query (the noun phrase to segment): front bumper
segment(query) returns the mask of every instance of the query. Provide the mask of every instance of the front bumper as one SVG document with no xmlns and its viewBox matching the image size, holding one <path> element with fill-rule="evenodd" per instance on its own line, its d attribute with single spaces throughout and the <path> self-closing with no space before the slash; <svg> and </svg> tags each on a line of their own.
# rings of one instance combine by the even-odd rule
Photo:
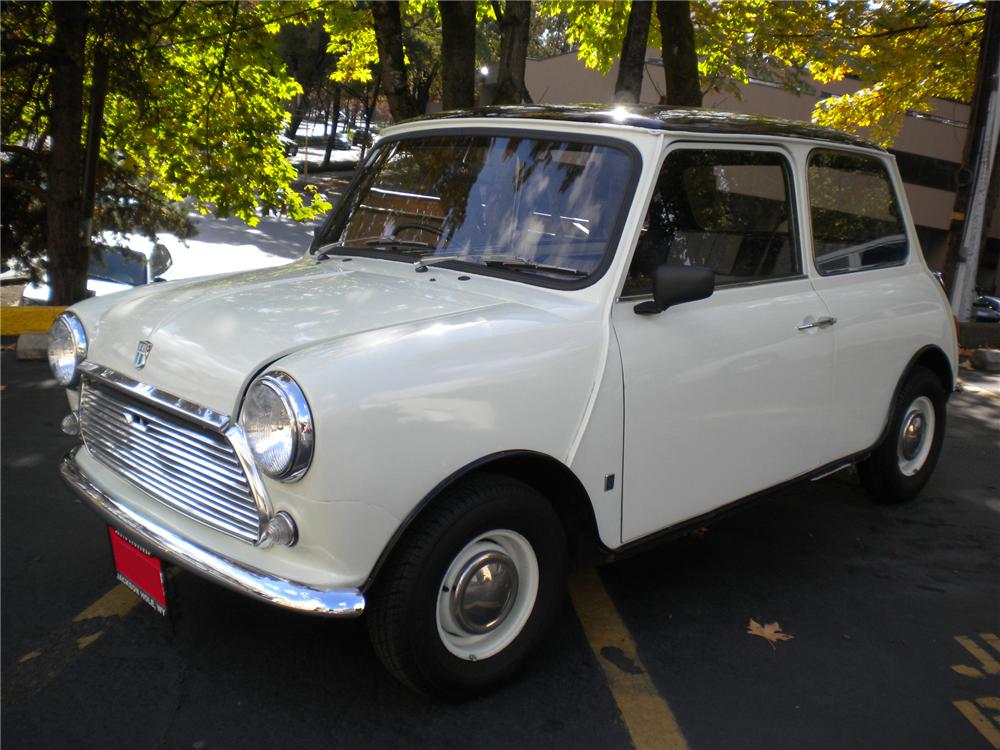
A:
<svg viewBox="0 0 1000 750">
<path fill-rule="evenodd" d="M 328 590 L 274 576 L 266 572 L 231 559 L 180 536 L 157 522 L 144 517 L 109 495 L 96 485 L 78 464 L 75 456 L 82 446 L 77 446 L 68 452 L 60 464 L 61 475 L 78 496 L 113 527 L 135 542 L 148 548 L 154 555 L 238 592 L 295 611 L 323 616 L 347 618 L 359 616 L 364 611 L 365 601 L 363 594 L 357 589 Z"/>
</svg>

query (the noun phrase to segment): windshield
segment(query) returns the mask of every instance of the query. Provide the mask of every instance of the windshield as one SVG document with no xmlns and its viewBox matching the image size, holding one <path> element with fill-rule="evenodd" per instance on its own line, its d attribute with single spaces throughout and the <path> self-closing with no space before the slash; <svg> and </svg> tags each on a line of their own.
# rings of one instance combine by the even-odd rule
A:
<svg viewBox="0 0 1000 750">
<path fill-rule="evenodd" d="M 143 255 L 123 248 L 105 247 L 93 247 L 91 255 L 89 274 L 90 278 L 116 282 L 134 286 L 146 284 L 146 259 Z"/>
<path fill-rule="evenodd" d="M 385 145 L 342 205 L 342 213 L 322 242 L 364 246 L 421 258 L 454 256 L 484 265 L 496 264 L 496 257 L 510 256 L 518 262 L 503 266 L 527 273 L 565 278 L 567 270 L 586 277 L 599 268 L 617 229 L 620 210 L 631 177 L 632 161 L 623 148 L 601 144 L 532 137 L 489 134 L 448 134 L 405 139 Z"/>
</svg>

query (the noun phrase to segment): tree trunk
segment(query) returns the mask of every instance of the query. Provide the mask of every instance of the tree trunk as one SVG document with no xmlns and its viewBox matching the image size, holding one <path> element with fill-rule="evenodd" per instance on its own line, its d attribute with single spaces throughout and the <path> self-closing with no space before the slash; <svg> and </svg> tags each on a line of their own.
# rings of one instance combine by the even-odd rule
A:
<svg viewBox="0 0 1000 750">
<path fill-rule="evenodd" d="M 47 249 L 49 258 L 50 304 L 69 305 L 86 298 L 89 261 L 88 248 L 81 243 L 82 193 L 83 161 L 81 151 L 81 139 L 83 119 L 83 86 L 85 70 L 85 45 L 89 18 L 87 2 L 55 2 L 50 5 L 55 28 L 52 46 L 51 101 L 50 123 L 51 149 L 48 172 L 49 188 Z"/>
<path fill-rule="evenodd" d="M 341 87 L 336 85 L 333 103 L 332 124 L 332 128 L 329 134 L 326 146 L 323 162 L 324 166 L 329 165 L 336 138 L 340 112 L 341 92 Z"/>
<path fill-rule="evenodd" d="M 970 113 L 963 152 L 961 174 L 968 176 L 959 182 L 954 198 L 951 223 L 947 240 L 947 250 L 942 270 L 945 287 L 952 294 L 958 264 L 960 260 L 963 231 L 970 199 L 973 168 L 979 157 L 977 151 L 982 141 L 982 132 L 986 125 L 990 90 L 999 84 L 992 79 L 995 62 L 1000 52 L 1000 4 L 987 3 L 987 12 L 980 47 L 974 91 L 970 107 Z M 986 206 L 984 239 L 986 237 L 992 220 L 992 212 L 997 203 L 996 195 L 1000 181 L 997 165 L 999 161 L 994 164 Z M 974 280 L 979 269 L 969 269 Z"/>
<path fill-rule="evenodd" d="M 442 29 L 442 105 L 444 110 L 471 108 L 474 104 L 475 80 L 475 55 L 476 3 L 439 1 Z"/>
<path fill-rule="evenodd" d="M 641 0 L 633 0 L 631 7 L 621 54 L 615 92 L 615 102 L 636 103 L 640 100 L 645 61 L 645 57 L 652 11 L 652 3 Z"/>
<path fill-rule="evenodd" d="M 403 52 L 402 29 L 399 2 L 371 2 L 383 86 L 392 116 L 395 121 L 407 119 L 415 115 L 408 93 L 407 80 L 407 68 Z"/>
<path fill-rule="evenodd" d="M 295 103 L 293 107 L 289 124 L 285 134 L 289 139 L 295 139 L 298 130 L 305 117 L 307 104 L 305 94 L 301 94 L 295 97 Z"/>
<path fill-rule="evenodd" d="M 101 45 L 95 49 L 90 95 L 82 192 L 82 222 L 81 237 L 83 244 L 89 247 L 91 243 L 92 225 L 97 193 L 97 168 L 99 163 L 103 133 L 104 110 L 109 78 L 109 63 L 107 50 Z"/>
<path fill-rule="evenodd" d="M 428 104 L 430 99 L 430 90 L 438 70 L 438 63 L 435 62 L 432 66 L 430 71 L 419 79 L 414 85 L 414 89 L 412 97 L 414 107 L 418 113 L 422 114 L 426 113 Z"/>
<path fill-rule="evenodd" d="M 530 103 L 531 99 L 524 80 L 532 5 L 531 0 L 508 0 L 500 20 L 501 40 L 497 85 L 494 104 L 517 104 Z"/>
<path fill-rule="evenodd" d="M 665 103 L 669 105 L 694 106 L 702 106 L 702 95 L 698 70 L 698 63 L 689 1 L 656 0 L 656 8 L 661 30 L 661 50 L 664 67 L 666 90 Z"/>
</svg>

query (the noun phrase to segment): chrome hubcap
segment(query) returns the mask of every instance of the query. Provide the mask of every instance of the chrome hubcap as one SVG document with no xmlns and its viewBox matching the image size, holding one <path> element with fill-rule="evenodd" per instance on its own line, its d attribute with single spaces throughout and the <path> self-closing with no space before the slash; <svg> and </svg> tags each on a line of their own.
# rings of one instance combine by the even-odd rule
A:
<svg viewBox="0 0 1000 750">
<path fill-rule="evenodd" d="M 518 576 L 516 566 L 508 555 L 499 551 L 492 551 L 480 555 L 471 560 L 459 576 L 458 581 L 451 593 L 451 610 L 456 622 L 468 633 L 479 634 L 488 632 L 501 624 L 510 611 L 515 600 L 518 587 Z"/>
<path fill-rule="evenodd" d="M 924 466 L 931 450 L 935 428 L 935 415 L 933 403 L 926 396 L 920 396 L 911 403 L 904 414 L 897 444 L 897 461 L 901 473 L 906 476 L 913 476 Z"/>
<path fill-rule="evenodd" d="M 529 541 L 520 533 L 507 529 L 495 529 L 475 537 L 456 554 L 441 580 L 436 603 L 436 622 L 438 634 L 444 647 L 456 657 L 470 661 L 483 660 L 495 655 L 511 644 L 522 631 L 533 610 L 539 587 L 540 573 L 537 557 Z"/>
<path fill-rule="evenodd" d="M 904 458 L 908 460 L 912 459 L 917 453 L 923 440 L 924 428 L 926 423 L 922 415 L 918 413 L 913 413 L 903 428 L 900 444 L 900 449 Z"/>
</svg>

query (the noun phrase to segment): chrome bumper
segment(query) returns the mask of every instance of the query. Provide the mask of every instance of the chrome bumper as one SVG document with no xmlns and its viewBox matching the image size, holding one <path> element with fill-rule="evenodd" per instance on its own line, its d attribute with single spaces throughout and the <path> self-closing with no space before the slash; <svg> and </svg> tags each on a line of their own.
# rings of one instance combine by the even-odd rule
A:
<svg viewBox="0 0 1000 750">
<path fill-rule="evenodd" d="M 109 524 L 137 543 L 148 548 L 154 555 L 243 594 L 289 609 L 305 613 L 331 617 L 356 617 L 363 613 L 365 598 L 358 589 L 327 590 L 277 577 L 211 551 L 140 515 L 106 493 L 92 482 L 76 462 L 76 455 L 81 446 L 77 446 L 68 452 L 60 463 L 60 472 L 67 484 Z"/>
</svg>

